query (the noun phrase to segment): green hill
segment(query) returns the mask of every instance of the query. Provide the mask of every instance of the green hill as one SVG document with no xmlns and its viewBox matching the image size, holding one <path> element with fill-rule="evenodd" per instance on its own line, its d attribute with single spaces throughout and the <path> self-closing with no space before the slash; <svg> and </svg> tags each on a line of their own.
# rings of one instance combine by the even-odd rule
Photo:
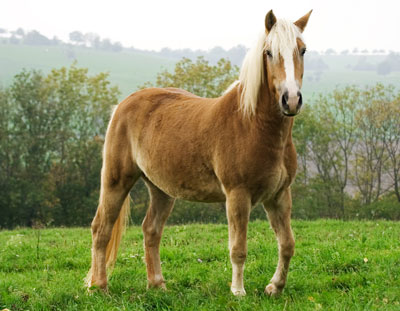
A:
<svg viewBox="0 0 400 311">
<path fill-rule="evenodd" d="M 52 69 L 70 65 L 76 60 L 79 67 L 88 67 L 91 73 L 106 72 L 110 72 L 110 81 L 114 84 L 118 86 L 121 92 L 121 98 L 125 97 L 137 89 L 137 87 L 147 81 L 151 81 L 155 79 L 157 73 L 163 69 L 173 69 L 176 60 L 174 60 L 132 51 L 112 52 L 102 51 L 80 47 L 60 46 L 36 46 L 22 45 L 2 44 L 0 47 L 0 85 L 6 86 L 10 84 L 14 75 L 24 69 L 39 69 L 46 73 Z"/>
<path fill-rule="evenodd" d="M 39 69 L 46 73 L 53 68 L 68 66 L 76 60 L 79 66 L 89 68 L 90 73 L 109 72 L 112 84 L 117 85 L 121 91 L 121 100 L 137 89 L 137 87 L 147 81 L 154 81 L 158 72 L 164 69 L 172 70 L 177 59 L 161 53 L 152 53 L 144 51 L 136 51 L 125 49 L 119 52 L 104 51 L 90 48 L 61 44 L 54 46 L 38 46 L 2 43 L 0 47 L 0 85 L 5 86 L 9 85 L 13 76 L 23 69 Z M 387 59 L 388 55 L 322 55 L 312 51 L 307 53 L 303 86 L 303 94 L 307 99 L 320 92 L 331 92 L 335 87 L 350 84 L 362 86 L 367 85 L 373 85 L 378 83 L 398 85 L 400 80 L 400 71 L 393 71 L 385 75 L 377 74 L 376 66 Z M 211 50 L 205 54 L 206 59 L 210 58 L 213 63 L 216 57 Z M 225 56 L 219 51 L 220 57 L 233 57 L 228 50 Z M 233 62 L 239 66 L 242 58 L 236 57 Z M 187 57 L 194 57 L 193 51 L 189 50 Z"/>
<path fill-rule="evenodd" d="M 303 92 L 308 96 L 322 92 L 330 92 L 336 87 L 342 87 L 350 84 L 360 86 L 371 85 L 375 85 L 376 83 L 399 85 L 400 79 L 400 71 L 393 71 L 384 75 L 378 73 L 374 67 L 387 59 L 387 55 L 316 55 L 312 51 L 306 56 L 305 73 L 303 83 Z M 318 59 L 327 67 L 319 69 L 314 66 L 307 66 L 309 60 L 315 60 Z"/>
</svg>

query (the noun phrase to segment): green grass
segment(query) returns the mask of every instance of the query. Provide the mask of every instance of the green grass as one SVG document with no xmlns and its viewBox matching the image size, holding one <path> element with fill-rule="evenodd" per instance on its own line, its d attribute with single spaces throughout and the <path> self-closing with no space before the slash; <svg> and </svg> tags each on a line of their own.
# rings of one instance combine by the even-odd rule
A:
<svg viewBox="0 0 400 311">
<path fill-rule="evenodd" d="M 188 225 L 166 227 L 162 242 L 161 255 L 163 269 L 169 291 L 146 290 L 146 274 L 143 260 L 142 235 L 140 227 L 130 227 L 124 238 L 115 269 L 109 283 L 109 294 L 96 293 L 89 296 L 83 286 L 83 279 L 90 265 L 90 231 L 86 228 L 67 229 L 63 228 L 41 230 L 39 248 L 37 246 L 38 230 L 22 229 L 0 232 L 0 309 L 21 310 L 245 310 L 400 310 L 400 227 L 398 223 L 382 221 L 376 222 L 348 222 L 320 220 L 316 221 L 293 221 L 293 227 L 296 238 L 296 253 L 292 260 L 287 286 L 283 294 L 278 298 L 266 297 L 262 292 L 274 271 L 277 260 L 277 248 L 275 238 L 266 221 L 250 222 L 245 279 L 246 297 L 238 298 L 231 296 L 229 288 L 231 270 L 227 248 L 227 225 Z"/>
</svg>

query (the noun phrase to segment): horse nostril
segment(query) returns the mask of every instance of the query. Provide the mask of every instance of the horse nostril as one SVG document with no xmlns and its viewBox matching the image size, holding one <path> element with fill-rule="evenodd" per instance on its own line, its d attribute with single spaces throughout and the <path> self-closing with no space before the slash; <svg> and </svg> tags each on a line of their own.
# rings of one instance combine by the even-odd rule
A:
<svg viewBox="0 0 400 311">
<path fill-rule="evenodd" d="M 297 94 L 299 98 L 298 104 L 298 108 L 300 108 L 302 105 L 302 95 L 300 91 L 297 93 Z"/>
<path fill-rule="evenodd" d="M 288 102 L 289 98 L 289 94 L 288 91 L 285 91 L 282 97 L 282 104 L 283 108 L 287 109 L 288 108 L 289 108 Z"/>
<path fill-rule="evenodd" d="M 283 95 L 283 97 L 285 100 L 287 102 L 289 98 L 289 94 L 288 91 L 285 91 Z"/>
</svg>

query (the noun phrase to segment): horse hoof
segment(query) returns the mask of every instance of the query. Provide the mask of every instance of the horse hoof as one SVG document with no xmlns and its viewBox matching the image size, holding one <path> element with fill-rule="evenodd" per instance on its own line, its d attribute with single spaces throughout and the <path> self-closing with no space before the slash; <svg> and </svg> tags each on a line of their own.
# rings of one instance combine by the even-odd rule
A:
<svg viewBox="0 0 400 311">
<path fill-rule="evenodd" d="M 147 289 L 160 289 L 166 291 L 167 289 L 165 282 L 166 281 L 164 281 L 160 282 L 151 284 L 149 282 L 147 285 Z"/>
<path fill-rule="evenodd" d="M 107 285 L 103 286 L 92 285 L 87 287 L 87 292 L 90 296 L 91 295 L 95 293 L 103 293 L 107 294 L 108 293 L 108 289 Z"/>
<path fill-rule="evenodd" d="M 246 291 L 243 289 L 237 289 L 231 288 L 231 292 L 232 292 L 234 296 L 241 297 L 245 296 L 246 295 Z"/>
<path fill-rule="evenodd" d="M 267 285 L 264 292 L 267 295 L 273 297 L 279 296 L 281 294 L 281 290 L 280 290 L 273 284 L 271 283 Z"/>
</svg>

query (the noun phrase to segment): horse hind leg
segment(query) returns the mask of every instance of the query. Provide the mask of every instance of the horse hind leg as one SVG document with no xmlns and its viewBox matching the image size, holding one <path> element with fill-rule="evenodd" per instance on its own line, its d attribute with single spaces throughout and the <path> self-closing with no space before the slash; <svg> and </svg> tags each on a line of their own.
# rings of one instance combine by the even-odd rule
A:
<svg viewBox="0 0 400 311">
<path fill-rule="evenodd" d="M 173 207 L 175 199 L 170 197 L 155 186 L 147 179 L 146 184 L 148 188 L 150 196 L 150 204 L 145 217 L 143 221 L 142 226 L 144 237 L 144 243 L 146 267 L 147 269 L 148 288 L 161 288 L 165 289 L 165 281 L 162 274 L 159 250 L 161 238 L 166 221 Z"/>
<path fill-rule="evenodd" d="M 92 264 L 86 279 L 87 286 L 90 288 L 96 286 L 104 290 L 107 288 L 107 268 L 112 268 L 115 262 L 119 245 L 123 234 L 130 210 L 130 200 L 129 193 L 134 184 L 140 176 L 140 171 L 131 167 L 125 172 L 121 169 L 117 172 L 111 170 L 122 167 L 120 165 L 103 164 L 99 205 L 95 216 L 92 222 Z"/>
</svg>

